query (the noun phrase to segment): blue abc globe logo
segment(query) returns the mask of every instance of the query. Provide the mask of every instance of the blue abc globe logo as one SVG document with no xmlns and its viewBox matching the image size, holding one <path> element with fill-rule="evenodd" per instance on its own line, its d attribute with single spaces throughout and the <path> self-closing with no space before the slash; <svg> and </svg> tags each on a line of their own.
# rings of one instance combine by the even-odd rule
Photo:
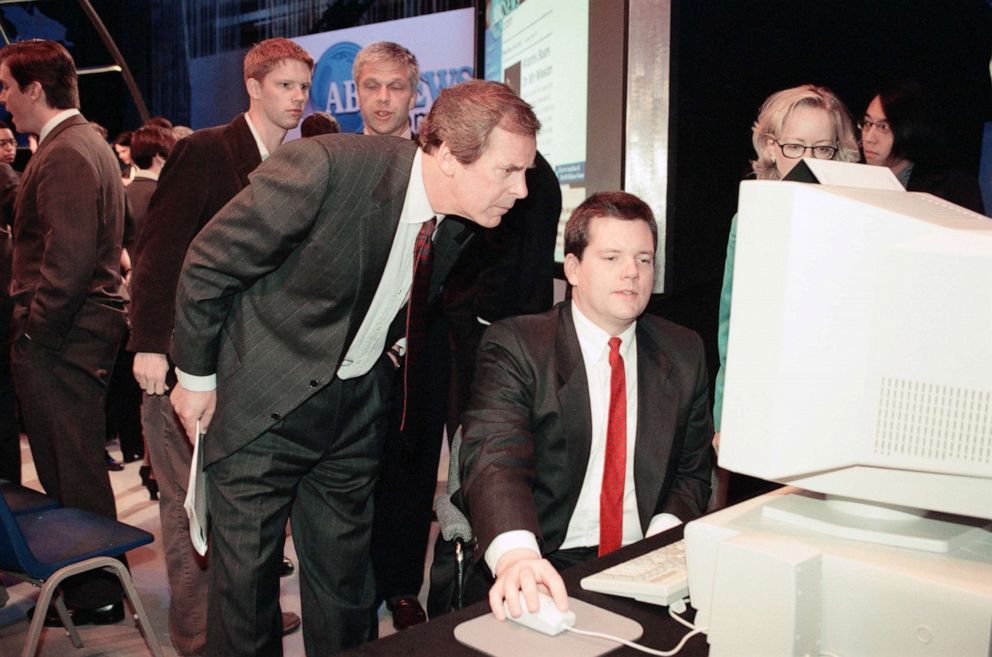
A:
<svg viewBox="0 0 992 657">
<path fill-rule="evenodd" d="M 362 47 L 352 42 L 339 42 L 329 47 L 320 57 L 315 66 L 310 97 L 310 102 L 316 111 L 325 111 L 331 113 L 338 121 L 344 134 L 360 132 L 363 126 L 362 119 L 358 107 L 356 86 L 352 77 L 353 61 Z"/>
</svg>

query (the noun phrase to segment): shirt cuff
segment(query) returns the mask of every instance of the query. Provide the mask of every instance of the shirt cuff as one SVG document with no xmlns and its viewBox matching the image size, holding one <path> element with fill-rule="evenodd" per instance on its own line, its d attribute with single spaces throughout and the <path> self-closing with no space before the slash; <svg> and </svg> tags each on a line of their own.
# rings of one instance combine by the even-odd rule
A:
<svg viewBox="0 0 992 657">
<path fill-rule="evenodd" d="M 667 513 L 663 513 L 653 517 L 646 532 L 645 538 L 650 537 L 682 524 L 682 521 L 674 515 Z"/>
<path fill-rule="evenodd" d="M 530 548 L 539 556 L 540 550 L 535 535 L 527 530 L 512 530 L 500 534 L 491 542 L 484 555 L 485 562 L 495 577 L 495 570 L 500 558 L 511 550 L 519 548 Z"/>
<path fill-rule="evenodd" d="M 205 375 L 203 376 L 189 374 L 182 371 L 177 366 L 175 370 L 179 383 L 186 389 L 193 392 L 208 392 L 216 389 L 217 385 L 216 374 Z"/>
</svg>

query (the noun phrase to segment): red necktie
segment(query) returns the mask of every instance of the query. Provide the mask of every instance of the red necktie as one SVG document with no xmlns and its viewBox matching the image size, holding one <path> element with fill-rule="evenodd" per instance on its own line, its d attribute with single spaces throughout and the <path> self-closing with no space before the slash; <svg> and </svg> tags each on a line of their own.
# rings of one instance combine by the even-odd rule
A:
<svg viewBox="0 0 992 657">
<path fill-rule="evenodd" d="M 415 379 L 411 380 L 411 371 L 415 375 L 420 373 L 425 349 L 427 322 L 427 312 L 432 265 L 433 247 L 432 236 L 437 220 L 433 217 L 422 225 L 416 239 L 414 249 L 414 272 L 408 301 L 406 331 L 407 343 L 404 370 L 404 388 L 403 411 L 401 422 L 401 430 L 406 428 L 408 416 L 408 402 L 412 383 L 416 383 Z"/>
<path fill-rule="evenodd" d="M 600 556 L 610 553 L 620 547 L 623 533 L 623 500 L 627 450 L 626 441 L 626 389 L 624 363 L 619 351 L 621 339 L 617 337 L 611 337 L 608 344 L 610 348 L 609 359 L 611 370 L 607 434 L 603 478 L 600 501 L 600 540 L 598 552 Z"/>
</svg>

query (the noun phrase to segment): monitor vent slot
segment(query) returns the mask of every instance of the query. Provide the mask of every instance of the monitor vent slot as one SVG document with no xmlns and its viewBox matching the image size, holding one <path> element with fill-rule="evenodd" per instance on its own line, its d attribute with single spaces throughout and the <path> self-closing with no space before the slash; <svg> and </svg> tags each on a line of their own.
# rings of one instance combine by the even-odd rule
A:
<svg viewBox="0 0 992 657">
<path fill-rule="evenodd" d="M 875 454 L 890 456 L 898 455 L 946 462 L 950 461 L 985 464 L 992 463 L 992 391 L 986 391 L 893 378 L 883 378 L 881 384 L 878 422 L 875 444 Z"/>
</svg>

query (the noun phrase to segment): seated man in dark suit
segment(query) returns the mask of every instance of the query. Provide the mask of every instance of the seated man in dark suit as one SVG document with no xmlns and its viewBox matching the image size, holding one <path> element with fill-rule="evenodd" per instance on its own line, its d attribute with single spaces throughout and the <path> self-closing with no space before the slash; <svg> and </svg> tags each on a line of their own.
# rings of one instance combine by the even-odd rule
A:
<svg viewBox="0 0 992 657">
<path fill-rule="evenodd" d="M 657 317 L 642 315 L 652 293 L 657 230 L 650 207 L 624 191 L 595 194 L 576 209 L 565 229 L 565 270 L 573 298 L 546 313 L 498 321 L 487 331 L 480 347 L 472 398 L 463 417 L 462 488 L 456 499 L 468 512 L 481 556 L 497 578 L 488 595 L 495 615 L 504 620 L 503 599 L 514 617 L 521 613 L 518 591 L 523 591 L 528 609 L 536 612 L 538 584 L 548 590 L 561 610 L 567 607 L 567 594 L 558 570 L 702 515 L 709 495 L 711 423 L 703 345 L 697 334 Z"/>
</svg>

